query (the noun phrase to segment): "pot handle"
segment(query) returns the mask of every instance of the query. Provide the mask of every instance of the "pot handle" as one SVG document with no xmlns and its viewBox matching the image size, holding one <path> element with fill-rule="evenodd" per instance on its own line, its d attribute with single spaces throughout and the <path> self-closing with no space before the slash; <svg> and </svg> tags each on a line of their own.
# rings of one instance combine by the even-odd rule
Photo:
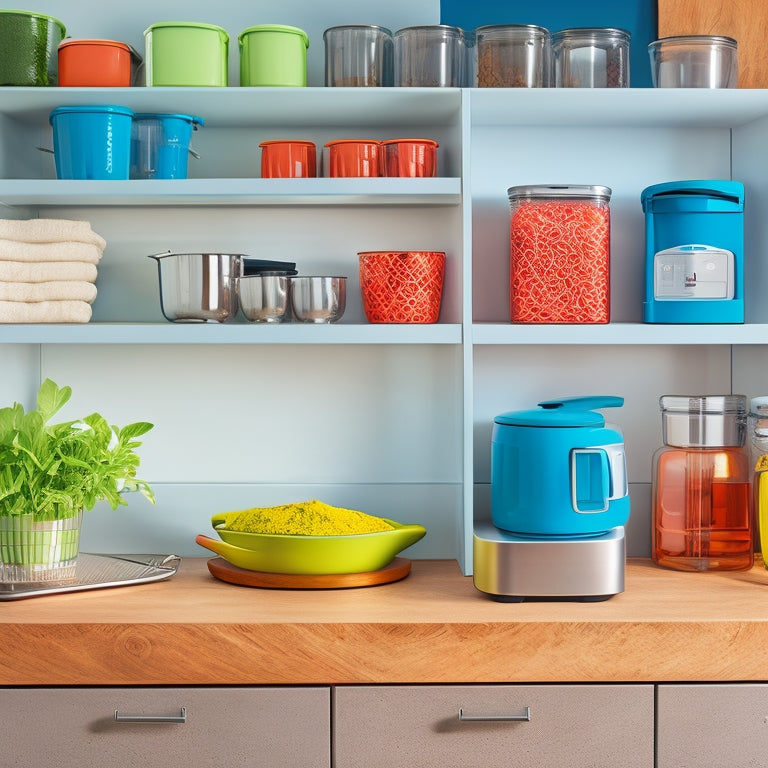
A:
<svg viewBox="0 0 768 768">
<path fill-rule="evenodd" d="M 539 402 L 538 406 L 546 409 L 565 408 L 578 410 L 580 411 L 593 410 L 610 407 L 621 407 L 624 403 L 624 398 L 615 396 L 583 396 L 579 397 L 565 398 L 555 400 L 551 400 Z"/>
<path fill-rule="evenodd" d="M 601 448 L 573 448 L 571 452 L 571 499 L 573 510 L 578 513 L 600 513 L 608 511 L 611 492 L 611 469 L 607 452 Z"/>
<path fill-rule="evenodd" d="M 169 250 L 159 253 L 146 255 L 149 257 L 147 258 L 152 258 L 158 260 L 163 257 L 171 254 L 173 252 Z"/>
</svg>

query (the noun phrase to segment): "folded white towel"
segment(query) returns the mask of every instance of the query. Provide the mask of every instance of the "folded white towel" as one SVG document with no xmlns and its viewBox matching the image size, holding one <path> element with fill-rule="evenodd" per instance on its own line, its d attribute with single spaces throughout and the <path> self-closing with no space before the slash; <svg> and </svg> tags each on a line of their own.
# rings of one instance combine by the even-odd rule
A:
<svg viewBox="0 0 768 768">
<path fill-rule="evenodd" d="M 84 281 L 95 282 L 97 275 L 97 268 L 96 264 L 75 261 L 69 262 L 56 262 L 34 263 L 7 261 L 0 260 L 0 281 L 34 283 L 64 280 L 65 281 Z"/>
<path fill-rule="evenodd" d="M 86 323 L 91 319 L 92 309 L 89 303 L 81 301 L 52 301 L 30 302 L 0 301 L 0 323 Z"/>
<path fill-rule="evenodd" d="M 18 220 L 0 219 L 0 238 L 25 242 L 43 243 L 50 242 L 63 242 L 72 241 L 93 244 L 103 250 L 107 242 L 99 235 L 92 230 L 89 222 L 84 221 L 61 219 L 40 219 Z"/>
<path fill-rule="evenodd" d="M 32 283 L 27 282 L 0 282 L 0 301 L 35 302 L 61 300 L 84 301 L 91 304 L 96 298 L 97 290 L 94 283 L 83 281 L 59 281 Z"/>
<path fill-rule="evenodd" d="M 0 238 L 0 260 L 5 261 L 41 262 L 54 261 L 79 261 L 97 264 L 102 257 L 103 249 L 93 244 L 77 242 L 45 243 L 28 243 Z"/>
</svg>

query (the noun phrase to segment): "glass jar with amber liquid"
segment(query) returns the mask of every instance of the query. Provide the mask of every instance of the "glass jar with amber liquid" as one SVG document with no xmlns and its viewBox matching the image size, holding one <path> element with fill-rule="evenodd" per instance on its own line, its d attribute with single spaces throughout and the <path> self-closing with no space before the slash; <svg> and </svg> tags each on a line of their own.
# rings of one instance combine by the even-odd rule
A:
<svg viewBox="0 0 768 768">
<path fill-rule="evenodd" d="M 663 446 L 655 452 L 653 460 L 652 491 L 653 559 L 658 565 L 684 571 L 747 570 L 754 564 L 753 503 L 753 471 L 746 443 L 746 397 L 739 395 L 718 396 L 661 396 Z"/>
</svg>

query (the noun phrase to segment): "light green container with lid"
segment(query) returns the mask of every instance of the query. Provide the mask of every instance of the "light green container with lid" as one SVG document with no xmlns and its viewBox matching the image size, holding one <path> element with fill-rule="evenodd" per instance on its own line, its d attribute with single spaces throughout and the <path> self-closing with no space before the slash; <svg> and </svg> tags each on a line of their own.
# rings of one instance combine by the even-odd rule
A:
<svg viewBox="0 0 768 768">
<path fill-rule="evenodd" d="M 169 21 L 153 24 L 144 31 L 146 86 L 186 86 L 195 87 L 218 86 L 224 87 L 228 85 L 228 59 L 229 35 L 223 28 L 209 24 L 190 22 Z"/>
<path fill-rule="evenodd" d="M 240 86 L 303 87 L 307 85 L 307 50 L 309 46 L 309 39 L 306 33 L 297 27 L 281 25 L 260 25 L 247 28 L 238 37 L 240 53 Z"/>
</svg>

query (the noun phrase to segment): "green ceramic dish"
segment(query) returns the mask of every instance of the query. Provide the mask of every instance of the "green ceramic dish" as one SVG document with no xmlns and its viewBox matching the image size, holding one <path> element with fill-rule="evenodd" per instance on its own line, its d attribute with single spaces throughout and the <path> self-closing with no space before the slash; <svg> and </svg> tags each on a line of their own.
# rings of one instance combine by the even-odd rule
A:
<svg viewBox="0 0 768 768">
<path fill-rule="evenodd" d="M 247 533 L 227 530 L 219 514 L 212 518 L 213 526 L 223 541 L 203 536 L 197 536 L 197 543 L 215 552 L 233 565 L 249 570 L 273 573 L 302 574 L 335 574 L 372 572 L 387 566 L 399 552 L 421 539 L 427 530 L 419 524 L 403 524 L 384 518 L 394 529 L 374 533 L 334 536 L 314 536 Z"/>
</svg>

